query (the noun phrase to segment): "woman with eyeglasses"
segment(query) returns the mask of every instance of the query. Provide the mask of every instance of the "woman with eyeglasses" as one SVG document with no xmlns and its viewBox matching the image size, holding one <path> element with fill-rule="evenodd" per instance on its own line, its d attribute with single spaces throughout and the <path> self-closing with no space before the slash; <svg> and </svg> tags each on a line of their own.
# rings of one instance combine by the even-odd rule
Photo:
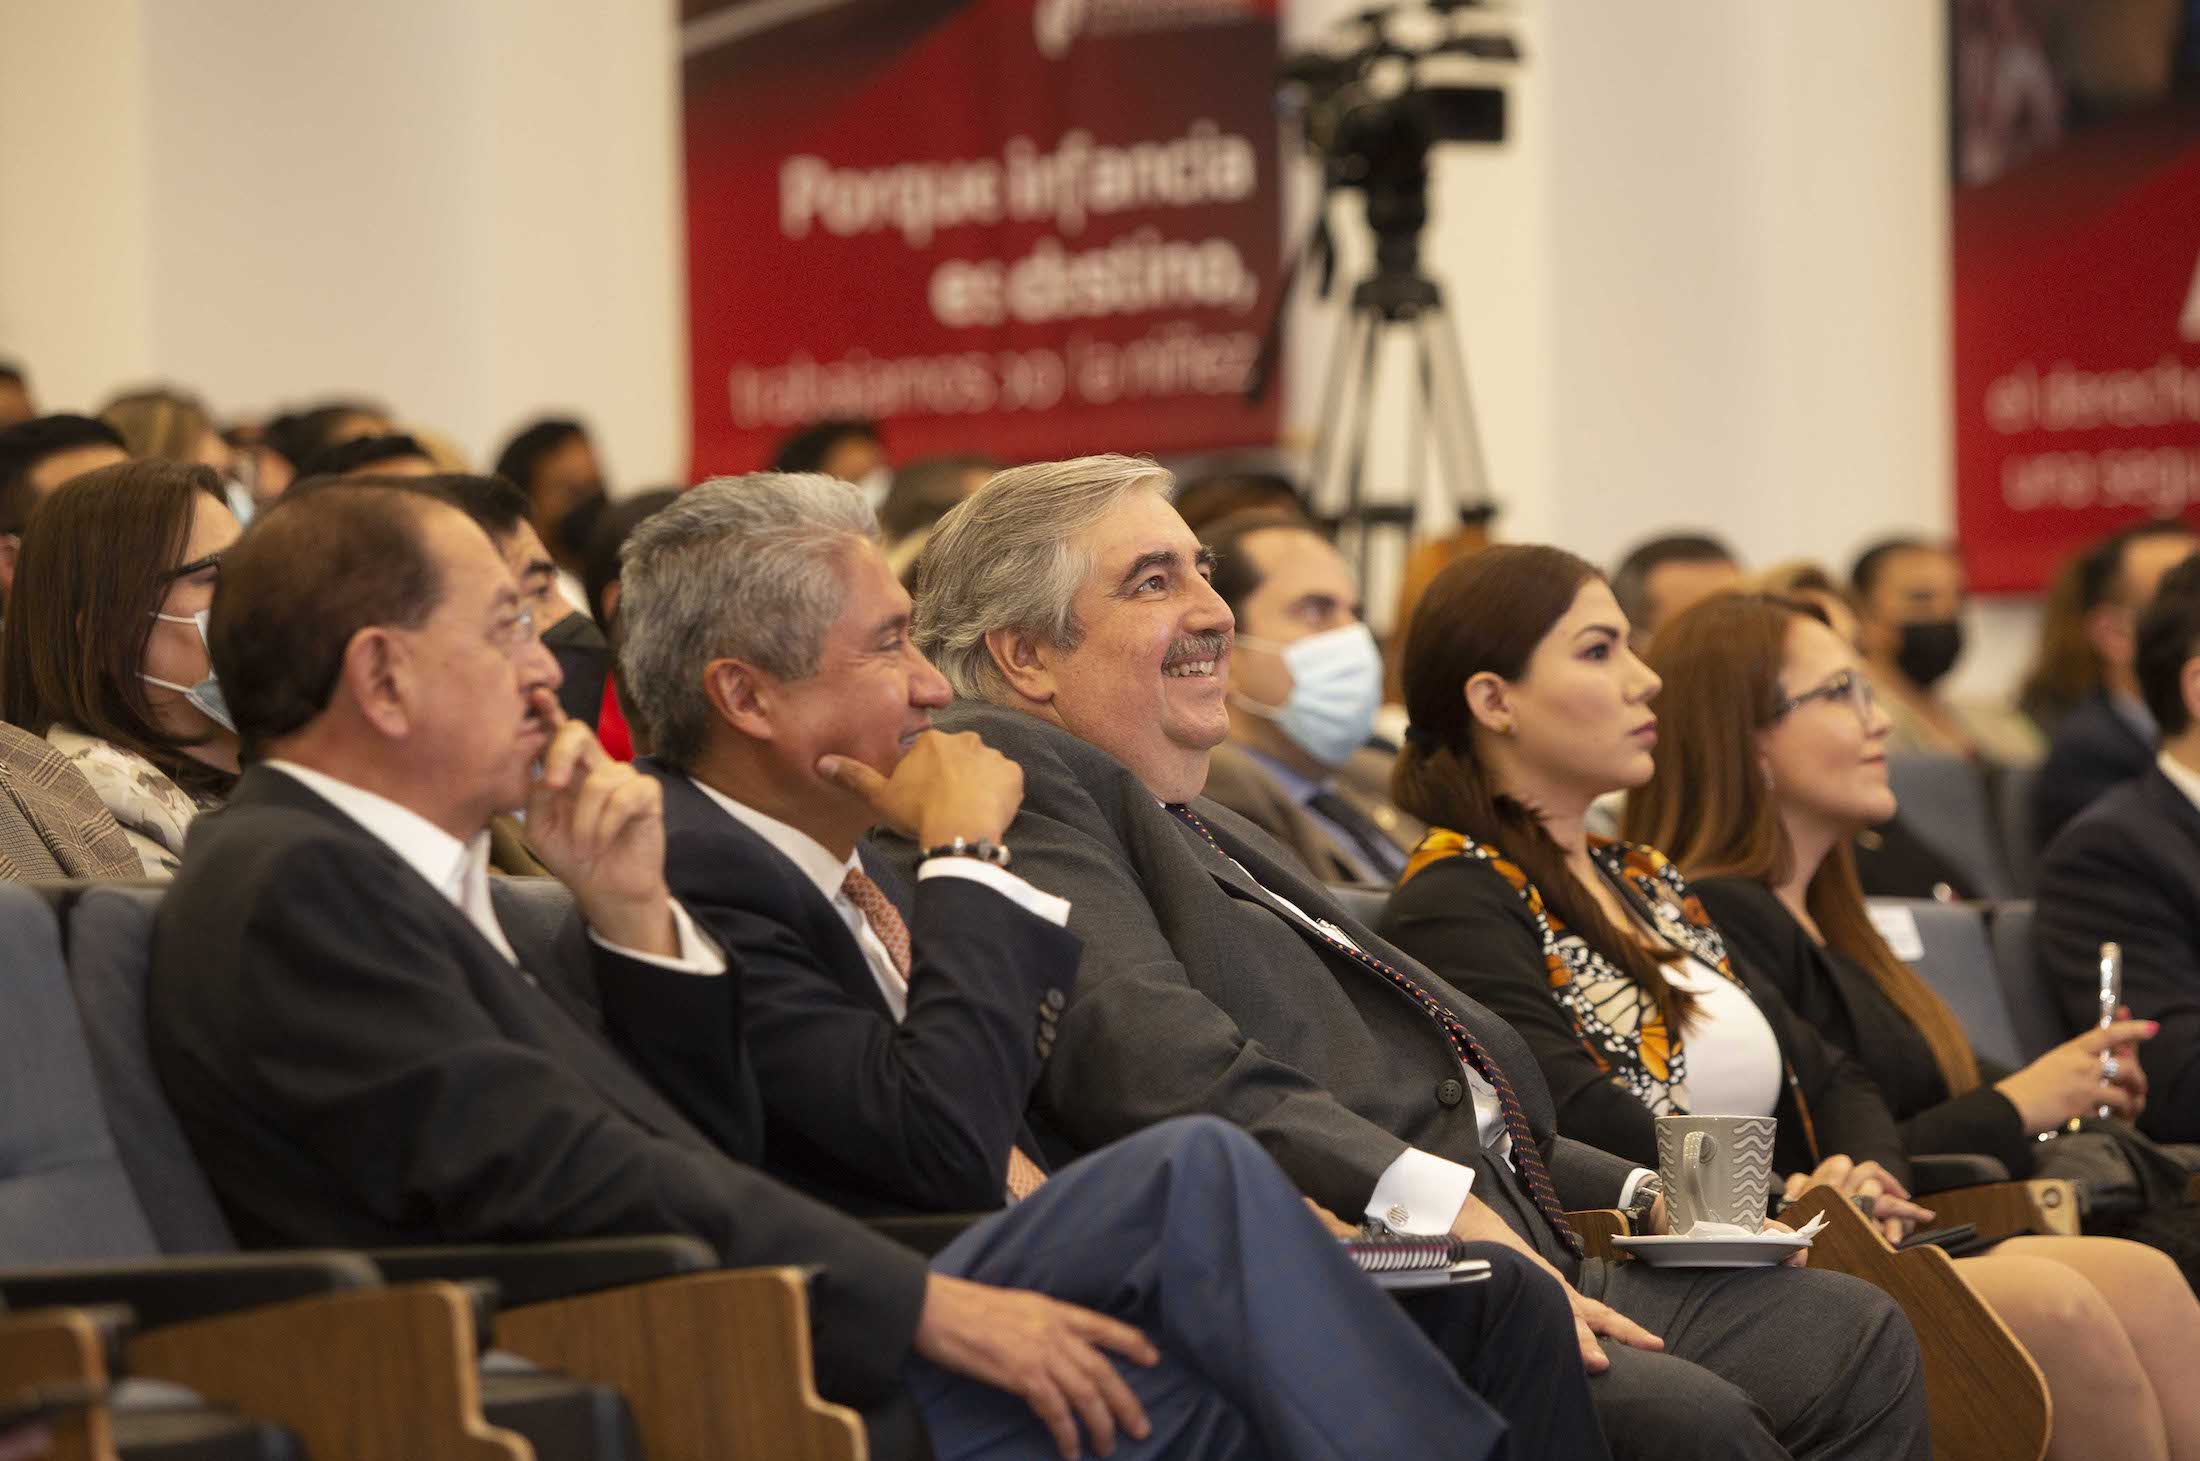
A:
<svg viewBox="0 0 2200 1461">
<path fill-rule="evenodd" d="M 1654 1168 L 1656 1116 L 1672 1114 L 1778 1115 L 1775 1162 L 1790 1197 L 1820 1182 L 1868 1202 L 1873 1221 L 1893 1241 L 1933 1214 L 1909 1199 L 1907 1152 L 1894 1116 L 1861 1067 L 1794 1012 L 1748 960 L 1730 959 L 1723 932 L 1676 868 L 1651 846 L 1590 837 L 1584 820 L 1597 797 L 1626 788 L 1633 803 L 1658 761 L 1677 752 L 1693 767 L 1688 730 L 1651 711 L 1662 681 L 1628 649 L 1628 623 L 1594 567 L 1557 548 L 1503 545 L 1445 569 L 1415 612 L 1404 643 L 1403 680 L 1411 727 L 1395 773 L 1394 800 L 1432 826 L 1391 898 L 1377 931 L 1518 1030 L 1546 1075 L 1563 1134 Z M 2103 1238 L 2016 1238 L 1957 1268 L 2042 1366 L 2056 1411 L 2053 1457 L 2200 1458 L 2200 1400 L 2166 1394 L 2137 1351 L 2183 1366 L 2200 1347 L 2200 1310 L 2175 1267 L 2154 1250 Z M 1716 801 L 1763 772 L 1750 756 L 1717 756 L 1688 794 Z"/>
<path fill-rule="evenodd" d="M 27 525 L 0 646 L 0 719 L 48 740 L 81 772 L 125 830 L 150 879 L 173 876 L 193 816 L 222 802 L 237 778 L 239 748 L 209 655 L 205 631 L 223 552 L 240 534 L 218 474 L 206 466 L 144 460 L 105 468 L 79 477 L 41 501 Z"/>
</svg>

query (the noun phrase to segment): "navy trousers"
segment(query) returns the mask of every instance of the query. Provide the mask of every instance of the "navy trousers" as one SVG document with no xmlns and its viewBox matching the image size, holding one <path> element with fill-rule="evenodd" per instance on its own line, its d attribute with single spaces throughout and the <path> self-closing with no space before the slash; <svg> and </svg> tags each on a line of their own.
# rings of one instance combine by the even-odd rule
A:
<svg viewBox="0 0 2200 1461">
<path fill-rule="evenodd" d="M 1605 1457 L 1561 1290 L 1510 1249 L 1488 1246 L 1492 1280 L 1416 1296 L 1404 1307 L 1358 1272 L 1260 1147 L 1238 1129 L 1207 1117 L 1163 1123 L 1067 1166 L 1025 1201 L 970 1229 L 932 1262 L 937 1273 L 1040 1292 L 1102 1312 L 1144 1330 L 1163 1354 L 1156 1368 L 1117 1364 L 1154 1426 L 1144 1443 L 1118 1436 L 1117 1457 L 1366 1461 L 1373 1458 Z M 906 1377 L 939 1461 L 1036 1461 L 1056 1455 L 1051 1439 L 1021 1399 L 911 1359 Z"/>
</svg>

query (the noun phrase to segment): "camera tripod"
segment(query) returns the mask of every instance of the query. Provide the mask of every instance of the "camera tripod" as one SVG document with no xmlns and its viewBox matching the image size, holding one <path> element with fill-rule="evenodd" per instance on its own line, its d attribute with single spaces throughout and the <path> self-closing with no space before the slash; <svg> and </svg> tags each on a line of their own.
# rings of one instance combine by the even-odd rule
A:
<svg viewBox="0 0 2200 1461">
<path fill-rule="evenodd" d="M 1354 532 L 1356 565 L 1362 583 L 1370 583 L 1379 538 L 1393 539 L 1402 557 L 1427 487 L 1430 452 L 1463 524 L 1484 525 L 1496 512 L 1475 419 L 1465 362 L 1441 286 L 1419 270 L 1413 239 L 1380 238 L 1376 270 L 1353 287 L 1348 308 L 1339 321 L 1326 371 L 1307 486 L 1315 514 Z M 1410 330 L 1414 349 L 1414 388 L 1408 402 L 1406 493 L 1401 501 L 1370 502 L 1368 490 L 1368 460 L 1383 344 L 1397 326 Z"/>
</svg>

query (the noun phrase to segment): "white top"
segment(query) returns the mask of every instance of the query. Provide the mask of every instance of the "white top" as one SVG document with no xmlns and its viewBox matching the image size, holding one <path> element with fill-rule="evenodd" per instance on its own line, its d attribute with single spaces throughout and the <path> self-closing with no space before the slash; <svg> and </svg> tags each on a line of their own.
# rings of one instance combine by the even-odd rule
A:
<svg viewBox="0 0 2200 1461">
<path fill-rule="evenodd" d="M 807 833 L 758 811 L 697 779 L 692 783 L 729 814 L 794 863 L 812 881 L 854 935 L 884 999 L 898 1022 L 906 1016 L 906 989 L 888 949 L 843 889 L 848 872 L 862 869 L 859 853 L 840 860 Z M 1022 907 L 1060 927 L 1065 926 L 1070 907 L 1069 901 L 1040 891 L 1007 870 L 969 857 L 935 858 L 919 867 L 918 880 L 941 876 L 966 878 L 985 884 Z"/>
<path fill-rule="evenodd" d="M 1773 1115 L 1784 1079 L 1782 1060 L 1773 1030 L 1759 1007 L 1745 990 L 1692 956 L 1665 967 L 1671 983 L 1697 997 L 1696 1013 L 1685 1040 L 1687 1080 L 1675 1100 L 1689 1113 L 1707 1115 Z"/>
<path fill-rule="evenodd" d="M 464 843 L 406 806 L 319 771 L 284 760 L 270 760 L 263 764 L 288 775 L 331 803 L 388 847 L 461 912 L 506 959 L 517 967 L 518 959 L 495 916 L 488 888 L 489 833 L 486 828 Z M 666 958 L 615 945 L 590 931 L 591 939 L 612 952 L 663 968 L 701 975 L 722 975 L 727 967 L 721 952 L 698 930 L 677 900 L 670 901 L 681 948 L 677 958 Z"/>
<path fill-rule="evenodd" d="M 2158 754 L 2156 764 L 2165 776 L 2198 807 L 2200 807 L 2200 773 L 2186 766 L 2169 752 L 2165 750 Z"/>
</svg>

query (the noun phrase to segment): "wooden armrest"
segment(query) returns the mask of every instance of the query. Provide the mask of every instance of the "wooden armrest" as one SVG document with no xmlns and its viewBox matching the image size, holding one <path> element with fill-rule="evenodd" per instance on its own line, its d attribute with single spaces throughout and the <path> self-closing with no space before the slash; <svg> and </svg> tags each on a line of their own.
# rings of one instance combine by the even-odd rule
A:
<svg viewBox="0 0 2200 1461">
<path fill-rule="evenodd" d="M 1982 1238 L 1993 1239 L 2024 1233 L 2073 1236 L 2080 1232 L 2080 1214 L 2075 1184 L 2067 1179 L 2032 1179 L 2026 1181 L 1954 1188 L 1936 1192 L 1915 1199 L 1936 1214 L 1933 1226 L 1942 1227 L 1963 1223 L 1973 1223 Z"/>
<path fill-rule="evenodd" d="M 110 1378 L 107 1357 L 107 1335 L 101 1322 L 88 1310 L 56 1308 L 0 1315 L 0 1405 L 28 1391 L 49 1386 L 82 1386 L 103 1390 Z M 116 1461 L 109 1411 L 102 1403 L 50 1423 L 51 1461 Z"/>
<path fill-rule="evenodd" d="M 1626 1213 L 1619 1209 L 1592 1209 L 1568 1212 L 1564 1216 L 1567 1223 L 1581 1241 L 1586 1257 L 1622 1261 L 1629 1256 L 1611 1246 L 1611 1239 L 1631 1235 L 1631 1225 Z"/>
<path fill-rule="evenodd" d="M 2036 1461 L 2045 1454 L 2053 1410 L 2041 1371 L 2001 1321 L 1962 1279 L 1946 1253 L 1932 1246 L 1896 1251 L 1850 1202 L 1828 1185 L 1814 1186 L 1782 1214 L 1782 1220 L 1799 1229 L 1821 1213 L 1828 1221 L 1813 1243 L 1810 1266 L 1866 1279 L 1893 1297 L 1910 1320 L 1922 1351 L 1934 1456 L 1946 1461 Z M 1799 1335 L 1796 1342 L 1808 1346 L 1812 1336 Z"/>
<path fill-rule="evenodd" d="M 298 1436 L 307 1455 L 373 1461 L 534 1461 L 533 1448 L 517 1434 L 489 1425 L 482 1416 L 476 1360 L 479 1351 L 472 1300 L 458 1284 L 431 1282 L 353 1291 L 265 1306 L 248 1312 L 169 1326 L 130 1340 L 125 1351 L 130 1373 L 185 1384 L 208 1400 L 286 1427 Z"/>
<path fill-rule="evenodd" d="M 857 1411 L 822 1400 L 815 1388 L 804 1272 L 797 1267 L 721 1271 L 667 1279 L 504 1311 L 497 1320 L 497 1345 L 548 1368 L 618 1389 L 626 1398 L 650 1461 L 692 1461 L 729 1456 L 794 1461 L 868 1461 L 868 1437 Z"/>
</svg>

